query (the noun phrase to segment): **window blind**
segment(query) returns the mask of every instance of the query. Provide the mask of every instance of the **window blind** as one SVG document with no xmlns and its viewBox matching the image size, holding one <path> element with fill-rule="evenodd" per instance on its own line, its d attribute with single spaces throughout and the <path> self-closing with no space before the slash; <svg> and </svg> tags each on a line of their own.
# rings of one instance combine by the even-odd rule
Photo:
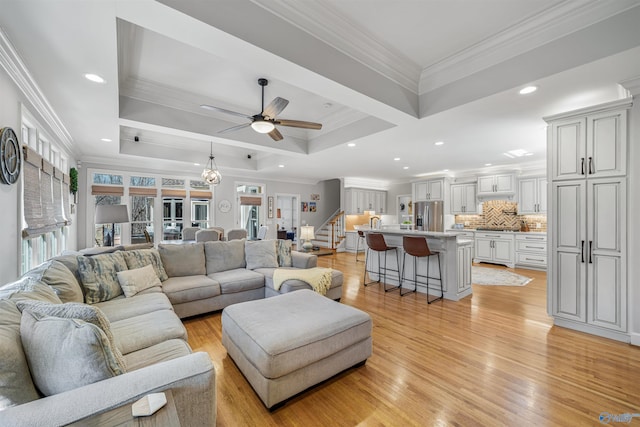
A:
<svg viewBox="0 0 640 427">
<path fill-rule="evenodd" d="M 144 187 L 129 187 L 129 195 L 132 196 L 144 196 L 157 197 L 158 190 L 156 188 Z"/>
<path fill-rule="evenodd" d="M 27 227 L 22 230 L 23 237 L 30 238 L 52 231 L 61 226 L 56 219 L 56 210 L 54 205 L 53 184 L 53 179 L 54 169 L 52 164 L 45 160 L 33 150 L 27 146 L 23 146 L 24 170 L 24 184 L 23 188 L 24 196 L 24 217 Z"/>
<path fill-rule="evenodd" d="M 240 204 L 246 206 L 261 206 L 262 202 L 262 198 L 260 197 L 241 196 L 240 199 Z"/>
<path fill-rule="evenodd" d="M 54 218 L 57 225 L 62 226 L 66 225 L 66 219 L 64 214 L 62 194 L 63 190 L 62 182 L 63 174 L 61 170 L 54 167 L 53 172 L 52 190 L 53 194 Z"/>
<path fill-rule="evenodd" d="M 92 185 L 92 195 L 101 195 L 120 196 L 124 196 L 124 187 L 120 186 L 114 186 L 96 185 Z"/>
<path fill-rule="evenodd" d="M 62 183 L 62 198 L 64 215 L 67 225 L 70 225 L 72 222 L 70 210 L 70 178 L 68 174 L 63 174 Z"/>
<path fill-rule="evenodd" d="M 186 190 L 170 189 L 162 189 L 161 191 L 162 197 L 168 197 L 185 198 L 186 196 Z"/>
<path fill-rule="evenodd" d="M 191 189 L 190 194 L 191 199 L 212 199 L 212 192 L 210 191 L 200 191 L 192 190 Z"/>
</svg>

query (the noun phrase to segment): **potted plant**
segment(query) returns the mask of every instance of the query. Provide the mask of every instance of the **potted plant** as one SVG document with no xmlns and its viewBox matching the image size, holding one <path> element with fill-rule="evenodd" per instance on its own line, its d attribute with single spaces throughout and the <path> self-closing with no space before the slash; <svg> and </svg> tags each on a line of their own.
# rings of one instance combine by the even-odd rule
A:
<svg viewBox="0 0 640 427">
<path fill-rule="evenodd" d="M 70 180 L 70 192 L 73 194 L 74 198 L 74 204 L 77 203 L 78 180 L 78 172 L 76 168 L 72 167 L 70 170 L 69 174 Z"/>
</svg>

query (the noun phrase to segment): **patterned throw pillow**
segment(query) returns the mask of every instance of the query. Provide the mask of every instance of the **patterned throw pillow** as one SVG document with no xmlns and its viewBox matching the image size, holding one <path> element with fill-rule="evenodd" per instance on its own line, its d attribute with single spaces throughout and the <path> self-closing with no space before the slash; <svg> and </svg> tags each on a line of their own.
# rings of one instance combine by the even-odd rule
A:
<svg viewBox="0 0 640 427">
<path fill-rule="evenodd" d="M 35 315 L 56 317 L 60 318 L 81 320 L 95 325 L 104 333 L 111 346 L 116 361 L 122 370 L 126 370 L 126 364 L 123 356 L 118 347 L 114 336 L 111 331 L 111 325 L 109 321 L 102 311 L 97 307 L 81 303 L 75 303 L 55 304 L 39 301 L 23 300 L 16 302 L 16 306 L 21 312 L 27 310 Z"/>
<path fill-rule="evenodd" d="M 152 265 L 156 275 L 160 281 L 164 281 L 168 279 L 168 276 L 165 270 L 160 256 L 157 249 L 142 249 L 138 250 L 134 250 L 121 252 L 123 255 L 129 270 L 141 268 L 147 265 Z"/>
<path fill-rule="evenodd" d="M 157 275 L 156 274 L 152 265 L 147 265 L 143 267 L 119 272 L 117 274 L 120 285 L 126 297 L 131 297 L 142 291 L 156 286 L 160 287 L 162 285 Z"/>
<path fill-rule="evenodd" d="M 123 294 L 117 276 L 117 272 L 127 270 L 128 268 L 121 251 L 118 252 L 92 256 L 93 257 L 78 256 L 78 268 L 82 281 L 82 285 L 85 291 L 85 302 L 91 304 L 109 300 Z"/>
<path fill-rule="evenodd" d="M 33 313 L 26 309 L 22 314 L 20 333 L 24 350 L 33 380 L 39 391 L 46 396 L 60 393 L 116 376 L 126 372 L 117 363 L 113 349 L 103 331 L 93 324 L 80 320 L 46 316 Z"/>
<path fill-rule="evenodd" d="M 292 247 L 292 241 L 288 240 L 278 239 L 277 242 L 277 251 L 278 265 L 281 267 L 292 267 L 293 265 L 292 257 L 291 253 Z"/>
</svg>

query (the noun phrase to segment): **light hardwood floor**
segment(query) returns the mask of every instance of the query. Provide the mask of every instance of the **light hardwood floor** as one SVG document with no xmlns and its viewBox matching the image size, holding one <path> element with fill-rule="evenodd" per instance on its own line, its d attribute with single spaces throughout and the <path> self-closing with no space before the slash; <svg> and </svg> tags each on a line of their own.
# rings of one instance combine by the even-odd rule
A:
<svg viewBox="0 0 640 427">
<path fill-rule="evenodd" d="M 342 270 L 345 276 L 342 303 L 367 311 L 373 318 L 373 354 L 364 366 L 349 370 L 298 396 L 272 413 L 267 410 L 227 354 L 221 343 L 220 313 L 185 320 L 190 343 L 194 350 L 208 352 L 217 369 L 218 426 L 408 426 L 412 425 L 463 426 L 513 426 L 517 425 L 556 426 L 600 425 L 598 418 L 603 411 L 613 414 L 640 413 L 640 348 L 555 326 L 546 313 L 546 278 L 543 272 L 519 269 L 513 271 L 535 279 L 524 287 L 485 286 L 473 285 L 473 295 L 458 302 L 440 301 L 427 306 L 424 294 L 410 294 L 401 298 L 396 291 L 385 294 L 378 285 L 362 288 L 363 262 L 356 263 L 354 255 L 344 253 L 320 257 L 317 264 Z M 640 417 L 631 422 L 640 424 Z"/>
</svg>

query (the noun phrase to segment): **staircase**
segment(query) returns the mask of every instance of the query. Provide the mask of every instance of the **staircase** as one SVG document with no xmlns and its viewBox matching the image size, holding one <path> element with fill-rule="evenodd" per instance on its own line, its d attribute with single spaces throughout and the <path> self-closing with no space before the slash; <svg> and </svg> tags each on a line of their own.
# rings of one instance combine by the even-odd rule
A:
<svg viewBox="0 0 640 427">
<path fill-rule="evenodd" d="M 345 214 L 344 211 L 338 210 L 322 225 L 315 232 L 315 239 L 311 241 L 313 245 L 318 247 L 331 249 L 333 252 L 335 250 L 345 237 L 344 230 L 344 219 Z"/>
</svg>

